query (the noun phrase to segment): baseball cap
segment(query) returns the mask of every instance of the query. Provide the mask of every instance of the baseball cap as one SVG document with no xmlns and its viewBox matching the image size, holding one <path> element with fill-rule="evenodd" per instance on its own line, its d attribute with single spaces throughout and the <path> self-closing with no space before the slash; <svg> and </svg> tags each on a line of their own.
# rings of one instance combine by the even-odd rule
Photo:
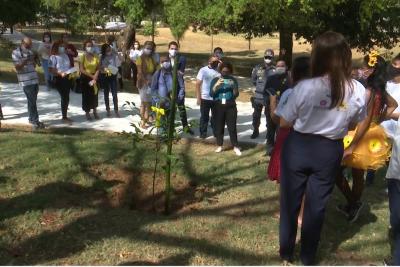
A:
<svg viewBox="0 0 400 267">
<path fill-rule="evenodd" d="M 264 54 L 264 57 L 272 57 L 270 58 L 274 57 L 274 51 L 271 49 L 267 49 Z"/>
</svg>

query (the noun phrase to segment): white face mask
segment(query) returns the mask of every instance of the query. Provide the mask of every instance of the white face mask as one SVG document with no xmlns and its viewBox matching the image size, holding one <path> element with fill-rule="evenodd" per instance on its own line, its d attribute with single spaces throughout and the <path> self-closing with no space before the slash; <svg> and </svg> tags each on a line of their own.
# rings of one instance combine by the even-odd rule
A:
<svg viewBox="0 0 400 267">
<path fill-rule="evenodd" d="M 139 49 L 139 45 L 134 45 L 134 47 L 136 50 Z"/>
<path fill-rule="evenodd" d="M 50 42 L 50 37 L 44 37 L 44 41 L 46 42 Z"/>
<path fill-rule="evenodd" d="M 92 53 L 93 51 L 93 47 L 86 47 L 86 52 L 88 53 Z"/>
<path fill-rule="evenodd" d="M 145 55 L 150 55 L 152 52 L 152 50 L 147 48 L 146 47 L 143 51 Z"/>
<path fill-rule="evenodd" d="M 264 59 L 265 63 L 267 64 L 271 64 L 272 60 L 270 59 Z"/>
<path fill-rule="evenodd" d="M 173 49 L 170 49 L 169 52 L 169 54 L 171 57 L 175 57 L 177 53 L 177 50 Z"/>
<path fill-rule="evenodd" d="M 286 72 L 286 68 L 284 67 L 276 67 L 275 72 L 278 74 L 282 74 Z"/>
<path fill-rule="evenodd" d="M 169 62 L 164 62 L 160 65 L 165 69 L 170 69 L 171 65 L 171 63 Z"/>
</svg>

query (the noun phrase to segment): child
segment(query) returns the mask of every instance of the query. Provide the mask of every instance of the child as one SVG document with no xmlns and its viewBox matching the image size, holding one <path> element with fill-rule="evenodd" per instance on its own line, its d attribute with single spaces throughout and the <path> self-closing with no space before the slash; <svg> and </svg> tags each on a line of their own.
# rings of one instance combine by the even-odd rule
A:
<svg viewBox="0 0 400 267">
<path fill-rule="evenodd" d="M 400 125 L 397 121 L 397 130 L 394 136 L 393 141 L 393 147 L 390 161 L 388 169 L 386 175 L 389 201 L 390 219 L 394 241 L 394 250 L 393 261 L 390 265 L 400 265 L 400 201 L 399 203 L 400 195 Z"/>
<path fill-rule="evenodd" d="M 279 182 L 280 172 L 280 162 L 281 148 L 283 144 L 291 129 L 292 128 L 285 128 L 281 127 L 278 131 L 276 139 L 276 143 L 271 156 L 267 170 L 267 176 L 270 180 Z M 310 77 L 310 58 L 305 56 L 299 57 L 294 60 L 292 70 L 292 79 L 293 87 L 302 80 Z M 278 106 L 276 108 L 276 96 L 270 96 L 270 103 L 271 111 L 273 122 L 279 125 L 280 114 L 290 95 L 293 89 L 287 89 L 280 97 Z"/>
<path fill-rule="evenodd" d="M 367 88 L 366 92 L 367 114 L 367 118 L 358 124 L 356 130 L 349 133 L 343 140 L 345 148 L 342 165 L 352 168 L 353 186 L 351 190 L 348 182 L 341 171 L 336 180 L 336 184 L 347 199 L 347 205 L 337 205 L 337 210 L 346 215 L 349 222 L 355 222 L 364 204 L 360 201 L 364 186 L 364 172 L 367 170 L 376 170 L 381 167 L 384 166 L 389 156 L 390 146 L 387 140 L 387 136 L 384 130 L 379 124 L 390 116 L 397 107 L 397 103 L 386 91 L 386 62 L 375 50 L 365 57 L 364 61 L 372 70 L 372 74 L 368 77 L 366 82 Z M 344 109 L 352 107 L 343 106 Z"/>
</svg>

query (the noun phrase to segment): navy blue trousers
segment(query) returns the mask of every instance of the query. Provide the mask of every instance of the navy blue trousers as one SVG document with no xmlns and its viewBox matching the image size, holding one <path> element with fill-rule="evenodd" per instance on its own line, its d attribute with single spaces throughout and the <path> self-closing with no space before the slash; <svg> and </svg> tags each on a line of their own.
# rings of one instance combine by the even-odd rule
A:
<svg viewBox="0 0 400 267">
<path fill-rule="evenodd" d="M 391 230 L 392 234 L 391 238 L 393 238 L 394 245 L 394 249 L 393 254 L 394 265 L 399 266 L 400 264 L 400 180 L 392 179 L 387 179 L 388 193 L 389 200 L 390 218 L 390 223 L 392 228 Z"/>
<path fill-rule="evenodd" d="M 282 148 L 281 161 L 281 181 L 280 186 L 281 190 L 280 203 L 280 255 L 282 259 L 292 261 L 293 256 L 297 231 L 297 220 L 303 196 L 305 196 L 305 201 L 301 232 L 301 252 L 300 256 L 301 260 L 304 265 L 310 265 L 314 264 L 321 231 L 324 219 L 327 202 L 335 185 L 335 179 L 340 169 L 340 165 L 343 154 L 343 144 L 342 140 L 331 140 L 321 136 L 303 134 L 293 131 L 291 131 Z"/>
</svg>

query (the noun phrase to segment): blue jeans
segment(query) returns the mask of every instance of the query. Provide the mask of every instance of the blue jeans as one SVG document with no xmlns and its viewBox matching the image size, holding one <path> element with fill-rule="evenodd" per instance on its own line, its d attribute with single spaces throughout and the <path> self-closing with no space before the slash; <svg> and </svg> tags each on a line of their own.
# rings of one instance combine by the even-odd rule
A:
<svg viewBox="0 0 400 267">
<path fill-rule="evenodd" d="M 41 59 L 43 60 L 41 61 L 44 74 L 45 82 L 46 86 L 49 88 L 49 81 L 52 77 L 52 75 L 49 71 L 49 60 L 45 59 Z"/>
<path fill-rule="evenodd" d="M 24 86 L 23 89 L 28 101 L 28 108 L 29 122 L 32 124 L 36 124 L 39 122 L 39 118 L 37 109 L 37 105 L 36 105 L 39 88 L 38 84 L 34 84 L 32 85 Z"/>
<path fill-rule="evenodd" d="M 118 106 L 117 87 L 117 79 L 116 75 L 106 76 L 102 74 L 100 78 L 101 82 L 101 86 L 104 91 L 104 98 L 107 112 L 108 111 L 110 110 L 109 99 L 110 90 L 113 98 L 114 110 L 118 112 Z"/>
<path fill-rule="evenodd" d="M 399 266 L 400 264 L 400 180 L 394 179 L 387 179 L 388 194 L 389 200 L 390 218 L 390 222 L 392 229 L 392 236 L 394 243 L 394 250 L 393 255 L 394 265 Z"/>
</svg>

